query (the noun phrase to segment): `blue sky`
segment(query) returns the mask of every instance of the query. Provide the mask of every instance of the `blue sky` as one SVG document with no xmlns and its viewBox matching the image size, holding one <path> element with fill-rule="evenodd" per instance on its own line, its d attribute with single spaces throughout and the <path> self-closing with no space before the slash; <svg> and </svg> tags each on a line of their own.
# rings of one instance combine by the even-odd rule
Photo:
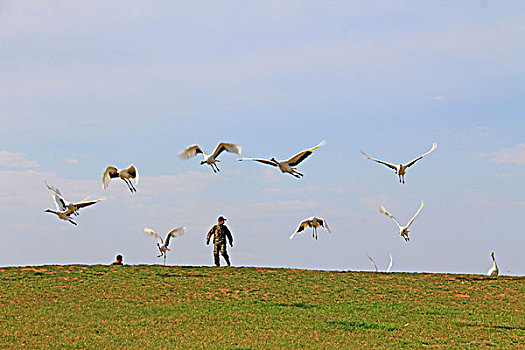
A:
<svg viewBox="0 0 525 350">
<path fill-rule="evenodd" d="M 466 1 L 460 4 L 432 1 L 281 2 L 248 3 L 115 1 L 82 3 L 7 1 L 0 3 L 0 121 L 0 216 L 0 265 L 18 265 L 109 262 L 120 252 L 127 263 L 158 263 L 155 242 L 141 233 L 145 226 L 163 233 L 184 224 L 188 234 L 175 240 L 168 264 L 212 265 L 211 247 L 204 246 L 206 233 L 220 215 L 224 215 L 236 241 L 231 253 L 233 265 L 370 270 L 366 252 L 385 268 L 391 252 L 394 260 L 393 271 L 416 271 L 484 273 L 491 267 L 490 252 L 495 251 L 502 274 L 525 274 L 523 216 L 525 205 L 525 136 L 524 67 L 525 47 L 524 4 L 520 2 Z M 244 156 L 286 158 L 325 139 L 329 142 L 299 167 L 305 175 L 301 181 L 258 163 L 239 163 L 236 155 L 222 154 L 218 176 L 196 159 L 180 162 L 175 153 L 195 142 L 210 152 L 220 140 L 241 144 Z M 105 201 L 82 211 L 76 228 L 43 212 L 54 205 L 43 180 L 60 188 L 68 200 L 107 197 Z M 141 177 L 136 194 L 131 195 L 123 182 L 112 182 L 107 192 L 100 188 L 101 175 L 107 165 L 126 167 L 132 162 L 138 167 Z M 393 163 L 407 162 L 427 150 L 435 140 L 439 149 L 409 170 L 402 186 L 390 169 L 363 159 L 359 150 Z M 314 214 L 326 218 L 334 233 L 331 237 L 321 232 L 317 242 L 307 234 L 288 240 L 299 221 Z M 408 221 L 423 199 L 427 204 L 413 225 L 409 244 L 399 237 L 392 221 L 377 210 L 381 203 L 402 222 Z"/>
</svg>

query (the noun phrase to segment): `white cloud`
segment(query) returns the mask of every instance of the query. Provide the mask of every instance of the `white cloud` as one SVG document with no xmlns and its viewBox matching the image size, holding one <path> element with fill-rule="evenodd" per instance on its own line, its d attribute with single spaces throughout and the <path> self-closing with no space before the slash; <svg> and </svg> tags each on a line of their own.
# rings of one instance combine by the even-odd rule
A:
<svg viewBox="0 0 525 350">
<path fill-rule="evenodd" d="M 67 159 L 64 161 L 68 164 L 78 164 L 79 162 L 79 160 L 77 159 Z"/>
<path fill-rule="evenodd" d="M 86 195 L 91 194 L 96 190 L 101 192 L 99 182 L 92 180 L 70 180 L 57 178 L 56 174 L 49 172 L 40 172 L 33 170 L 4 170 L 0 172 L 1 181 L 0 184 L 0 208 L 13 209 L 35 209 L 47 206 L 54 209 L 54 204 L 48 190 L 45 188 L 44 179 L 51 185 L 57 186 L 69 200 L 79 200 L 86 197 Z"/>
<path fill-rule="evenodd" d="M 281 174 L 275 170 L 273 169 L 265 169 L 262 173 L 262 181 L 265 183 L 277 183 L 281 181 L 282 180 L 281 176 L 287 174 Z"/>
<path fill-rule="evenodd" d="M 27 230 L 32 228 L 32 225 L 28 223 L 12 223 L 14 224 L 10 224 L 10 227 L 17 230 Z"/>
<path fill-rule="evenodd" d="M 0 150 L 0 166 L 4 167 L 15 168 L 36 168 L 40 165 L 36 162 L 25 158 L 26 154 L 19 152 L 12 152 Z"/>
<path fill-rule="evenodd" d="M 505 163 L 521 165 L 525 165 L 525 143 L 521 143 L 513 147 L 504 148 L 497 150 L 493 152 L 484 153 L 480 153 L 479 155 L 490 160 L 491 161 L 501 163 Z"/>
<path fill-rule="evenodd" d="M 98 180 L 81 180 L 60 178 L 53 172 L 41 172 L 33 170 L 0 170 L 0 177 L 2 181 L 0 185 L 0 207 L 13 208 L 26 208 L 37 203 L 41 206 L 54 206 L 49 192 L 45 189 L 44 180 L 60 189 L 66 198 L 73 201 L 82 199 L 89 195 L 95 198 L 108 197 L 108 200 L 122 200 L 129 206 L 139 205 L 159 199 L 158 197 L 164 195 L 201 193 L 218 181 L 223 181 L 220 177 L 210 174 L 195 172 L 188 172 L 177 176 L 167 175 L 162 175 L 154 177 L 142 177 L 137 187 L 139 192 L 131 197 L 125 183 L 117 179 L 112 181 L 107 191 L 102 190 Z"/>
<path fill-rule="evenodd" d="M 192 171 L 177 175 L 161 175 L 154 177 L 141 177 L 140 181 L 141 195 L 153 196 L 170 193 L 171 194 L 175 193 L 182 194 L 204 192 L 208 186 L 224 180 L 222 178 L 210 173 Z"/>
<path fill-rule="evenodd" d="M 445 98 L 442 96 L 434 96 L 434 97 L 433 99 L 437 101 L 445 101 Z"/>
<path fill-rule="evenodd" d="M 381 204 L 386 205 L 388 204 L 388 200 L 387 196 L 383 195 L 374 195 L 370 196 L 364 197 L 360 199 L 360 204 L 366 208 L 369 212 L 373 212 L 378 211 L 379 207 Z"/>
</svg>

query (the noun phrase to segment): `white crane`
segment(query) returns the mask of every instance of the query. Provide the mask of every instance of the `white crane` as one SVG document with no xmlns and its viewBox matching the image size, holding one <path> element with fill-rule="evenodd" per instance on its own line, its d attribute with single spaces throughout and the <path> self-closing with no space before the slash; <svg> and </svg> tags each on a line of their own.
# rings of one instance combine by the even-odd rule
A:
<svg viewBox="0 0 525 350">
<path fill-rule="evenodd" d="M 186 160 L 195 156 L 199 153 L 203 154 L 204 160 L 200 163 L 201 165 L 206 164 L 210 165 L 215 174 L 220 171 L 216 163 L 220 161 L 216 158 L 224 151 L 241 155 L 242 150 L 241 146 L 231 143 L 220 142 L 216 147 L 213 153 L 208 155 L 197 145 L 193 145 L 186 148 L 178 153 L 178 157 L 182 160 Z"/>
<path fill-rule="evenodd" d="M 159 234 L 158 234 L 153 230 L 149 228 L 144 228 L 144 233 L 147 235 L 157 239 L 157 246 L 160 252 L 159 257 L 164 256 L 164 266 L 166 262 L 166 257 L 167 251 L 172 251 L 168 247 L 171 237 L 178 237 L 183 235 L 186 231 L 186 227 L 182 226 L 175 229 L 167 233 L 164 239 L 164 241 Z"/>
<path fill-rule="evenodd" d="M 74 225 L 77 225 L 70 217 L 71 214 L 73 214 L 73 212 L 69 210 L 63 211 L 54 211 L 50 209 L 46 209 L 45 212 L 47 212 L 55 214 L 59 219 L 67 221 Z"/>
<path fill-rule="evenodd" d="M 491 255 L 493 261 L 493 265 L 489 270 L 487 273 L 488 276 L 498 276 L 499 274 L 499 269 L 496 263 L 495 254 L 496 253 L 492 252 Z"/>
<path fill-rule="evenodd" d="M 242 161 L 247 161 L 245 160 L 255 161 L 276 167 L 278 167 L 282 173 L 288 173 L 292 175 L 298 179 L 304 175 L 296 170 L 296 166 L 298 165 L 307 158 L 317 149 L 326 144 L 326 140 L 324 140 L 316 146 L 306 150 L 300 152 L 287 160 L 281 161 L 277 161 L 273 156 L 270 160 L 258 158 L 241 158 L 237 160 Z"/>
<path fill-rule="evenodd" d="M 78 212 L 79 209 L 92 205 L 98 202 L 104 199 L 100 199 L 92 201 L 86 201 L 91 197 L 88 197 L 81 201 L 82 202 L 74 203 L 70 202 L 63 197 L 59 189 L 54 186 L 48 185 L 46 181 L 44 181 L 46 186 L 51 192 L 51 194 L 58 210 L 65 213 L 68 209 L 74 215 L 79 215 Z"/>
<path fill-rule="evenodd" d="M 389 273 L 392 267 L 393 263 L 393 259 L 391 253 L 390 256 L 389 254 L 390 258 L 389 264 L 385 272 Z"/>
<path fill-rule="evenodd" d="M 422 200 L 420 207 L 416 213 L 408 223 L 406 226 L 401 226 L 395 217 L 385 210 L 385 209 L 381 204 L 379 208 L 380 212 L 385 214 L 394 220 L 399 229 L 399 234 L 408 242 L 410 239 L 408 235 L 409 234 L 409 230 L 408 229 L 411 225 L 415 219 L 416 217 L 422 209 L 424 205 L 424 203 Z"/>
<path fill-rule="evenodd" d="M 367 253 L 366 254 L 368 258 L 371 262 L 375 268 L 376 272 L 379 272 L 377 265 L 371 256 Z M 390 261 L 388 266 L 385 272 L 387 273 L 390 272 L 393 262 L 392 256 L 390 253 Z"/>
<path fill-rule="evenodd" d="M 106 190 L 112 178 L 121 178 L 125 182 L 132 193 L 137 191 L 130 179 L 135 179 L 135 187 L 138 183 L 139 179 L 139 174 L 137 169 L 132 163 L 128 168 L 122 169 L 118 169 L 113 166 L 108 166 L 105 170 L 102 177 L 102 188 Z"/>
<path fill-rule="evenodd" d="M 301 222 L 295 231 L 290 237 L 290 241 L 296 234 L 301 232 L 305 230 L 306 228 L 311 227 L 313 228 L 312 233 L 312 237 L 316 239 L 318 238 L 317 235 L 317 228 L 321 226 L 325 228 L 328 233 L 331 234 L 331 232 L 325 219 L 314 217 L 309 217 Z"/>
<path fill-rule="evenodd" d="M 360 152 L 366 157 L 366 158 L 385 165 L 390 168 L 394 170 L 395 170 L 395 172 L 399 177 L 399 182 L 405 183 L 405 181 L 404 177 L 407 169 L 418 161 L 429 154 L 437 148 L 437 143 L 434 142 L 431 149 L 427 152 L 411 161 L 405 164 L 396 165 L 370 157 L 363 151 Z"/>
</svg>

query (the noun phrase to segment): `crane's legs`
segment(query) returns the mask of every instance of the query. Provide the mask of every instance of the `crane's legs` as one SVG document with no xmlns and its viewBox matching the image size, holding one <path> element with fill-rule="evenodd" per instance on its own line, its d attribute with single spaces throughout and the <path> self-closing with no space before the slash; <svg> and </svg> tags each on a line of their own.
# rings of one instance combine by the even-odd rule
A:
<svg viewBox="0 0 525 350">
<path fill-rule="evenodd" d="M 166 266 L 166 254 L 164 254 L 164 266 Z"/>
<path fill-rule="evenodd" d="M 211 163 L 210 165 L 214 173 L 216 173 L 220 172 L 220 170 L 215 163 Z"/>
<path fill-rule="evenodd" d="M 291 173 L 294 177 L 299 178 L 303 176 L 303 174 L 295 170 L 297 169 L 293 168 L 292 169 L 292 173 Z"/>
<path fill-rule="evenodd" d="M 131 180 L 127 179 L 123 179 L 126 184 L 128 185 L 128 190 L 129 188 L 132 193 L 137 191 L 136 189 L 131 182 Z"/>
<path fill-rule="evenodd" d="M 133 191 L 131 192 L 137 192 L 137 190 L 129 178 L 128 180 L 130 185 Z"/>
</svg>

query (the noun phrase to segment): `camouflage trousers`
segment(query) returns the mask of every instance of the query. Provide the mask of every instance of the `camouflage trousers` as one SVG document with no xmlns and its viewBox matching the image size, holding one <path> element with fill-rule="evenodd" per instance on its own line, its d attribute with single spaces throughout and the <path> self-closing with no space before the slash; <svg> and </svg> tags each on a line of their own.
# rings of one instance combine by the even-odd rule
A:
<svg viewBox="0 0 525 350">
<path fill-rule="evenodd" d="M 225 242 L 224 244 L 220 244 L 214 245 L 214 253 L 213 251 L 214 257 L 214 261 L 216 266 L 220 266 L 219 251 L 226 261 L 227 265 L 230 266 L 230 262 L 226 247 L 226 246 Z"/>
</svg>

